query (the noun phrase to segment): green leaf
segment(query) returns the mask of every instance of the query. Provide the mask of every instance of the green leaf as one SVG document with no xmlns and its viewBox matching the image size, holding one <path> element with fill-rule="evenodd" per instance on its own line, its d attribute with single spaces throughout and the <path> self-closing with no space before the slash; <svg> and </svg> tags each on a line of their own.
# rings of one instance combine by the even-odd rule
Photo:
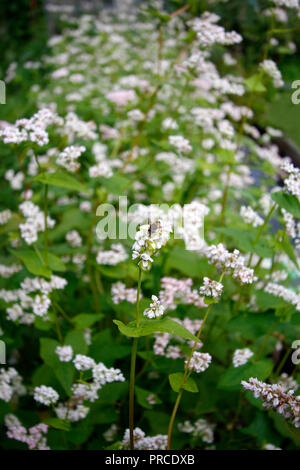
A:
<svg viewBox="0 0 300 470">
<path fill-rule="evenodd" d="M 65 338 L 64 342 L 67 346 L 68 345 L 72 346 L 74 353 L 75 354 L 81 354 L 85 355 L 86 354 L 88 350 L 88 346 L 84 338 L 84 332 L 81 330 L 71 330 L 73 331 L 69 331 Z"/>
<path fill-rule="evenodd" d="M 266 89 L 262 81 L 261 76 L 260 74 L 256 74 L 252 76 L 245 80 L 245 83 L 249 90 L 255 92 L 264 92 L 267 90 Z"/>
<path fill-rule="evenodd" d="M 51 253 L 48 253 L 48 267 L 45 266 L 44 258 L 42 252 L 39 256 L 35 251 L 27 249 L 28 250 L 17 251 L 19 250 L 9 250 L 13 255 L 17 257 L 23 261 L 28 271 L 37 276 L 51 277 L 52 271 L 58 271 L 63 272 L 67 269 L 64 264 L 59 257 L 56 256 Z"/>
<path fill-rule="evenodd" d="M 153 9 L 142 9 L 142 11 L 144 11 L 149 14 L 153 16 L 154 17 L 158 18 L 160 21 L 165 22 L 169 22 L 171 19 L 171 17 L 167 15 L 161 13 L 157 10 Z"/>
<path fill-rule="evenodd" d="M 67 431 L 71 430 L 70 429 L 70 425 L 69 423 L 58 418 L 48 418 L 43 421 L 44 425 L 45 424 L 56 429 Z"/>
<path fill-rule="evenodd" d="M 83 314 L 79 314 L 72 318 L 73 322 L 74 322 L 77 329 L 83 329 L 88 328 L 98 321 L 102 318 L 103 318 L 103 314 L 91 314 L 81 313 Z"/>
<path fill-rule="evenodd" d="M 66 172 L 57 171 L 54 173 L 41 173 L 34 178 L 34 181 L 49 185 L 54 186 L 60 187 L 76 191 L 87 193 L 89 192 L 89 189 L 68 173 Z"/>
<path fill-rule="evenodd" d="M 180 372 L 176 373 L 174 373 L 169 375 L 169 381 L 172 389 L 177 393 L 180 391 L 182 382 L 183 381 L 184 373 Z M 192 393 L 196 393 L 199 391 L 197 386 L 194 380 L 190 377 L 186 379 L 185 383 L 182 388 L 187 391 L 191 392 Z"/>
<path fill-rule="evenodd" d="M 266 360 L 262 360 L 255 363 L 248 363 L 244 365 L 234 368 L 236 367 L 231 366 L 222 374 L 218 383 L 218 388 L 225 390 L 238 390 L 242 388 L 241 381 L 246 379 L 246 381 L 251 377 L 255 377 L 260 380 L 264 380 L 271 374 L 273 367 L 273 362 L 267 359 Z"/>
<path fill-rule="evenodd" d="M 131 183 L 129 179 L 124 177 L 124 176 L 115 175 L 110 178 L 99 178 L 101 185 L 102 186 L 110 193 L 122 196 L 122 194 L 123 196 L 125 191 L 127 188 L 128 190 L 131 185 Z"/>
<path fill-rule="evenodd" d="M 166 332 L 176 336 L 195 341 L 200 342 L 193 334 L 181 325 L 175 321 L 167 317 L 159 320 L 142 320 L 138 329 L 136 326 L 136 322 L 131 322 L 126 325 L 118 320 L 112 320 L 118 327 L 120 332 L 126 336 L 131 337 L 137 337 L 146 336 L 156 332 Z"/>
<path fill-rule="evenodd" d="M 58 357 L 55 351 L 56 347 L 60 345 L 58 341 L 50 338 L 40 338 L 40 357 L 44 360 L 45 364 L 49 366 L 64 389 L 69 396 L 75 375 L 75 370 L 73 364 L 70 362 L 61 362 Z M 71 344 L 66 341 L 65 344 L 67 345 Z"/>
<path fill-rule="evenodd" d="M 295 195 L 288 194 L 283 191 L 278 191 L 271 194 L 272 199 L 282 208 L 283 208 L 293 215 L 297 218 L 300 218 L 300 204 L 298 200 Z"/>
<path fill-rule="evenodd" d="M 142 388 L 135 386 L 135 393 L 137 398 L 137 402 L 143 407 L 147 409 L 152 409 L 153 407 L 154 406 L 150 404 L 147 399 L 150 395 L 154 395 L 154 398 L 155 404 L 161 404 L 162 402 L 152 391 L 146 390 Z"/>
<path fill-rule="evenodd" d="M 290 242 L 288 237 L 286 233 L 282 231 L 281 234 L 281 239 L 279 243 L 278 241 L 278 247 L 282 249 L 287 255 L 290 259 L 295 265 L 298 270 L 299 268 L 299 267 L 295 253 L 292 245 Z"/>
<path fill-rule="evenodd" d="M 20 251 L 14 250 L 9 250 L 12 254 L 21 260 L 25 265 L 28 271 L 33 274 L 37 276 L 43 276 L 49 278 L 52 274 L 51 270 L 47 268 L 35 251 L 31 250 L 24 250 Z"/>
</svg>

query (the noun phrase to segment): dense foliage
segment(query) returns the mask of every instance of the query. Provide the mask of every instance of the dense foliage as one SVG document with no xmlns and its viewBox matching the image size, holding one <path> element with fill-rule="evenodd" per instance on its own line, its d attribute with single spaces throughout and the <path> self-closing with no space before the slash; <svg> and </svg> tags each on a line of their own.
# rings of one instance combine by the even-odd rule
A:
<svg viewBox="0 0 300 470">
<path fill-rule="evenodd" d="M 10 63 L 4 78 L 9 90 L 24 80 L 30 84 L 23 110 L 15 105 L 12 115 L 16 122 L 1 121 L 0 136 L 2 153 L 0 231 L 1 254 L 0 265 L 0 345 L 6 348 L 6 362 L 0 370 L 0 399 L 1 447 L 7 449 L 256 449 L 297 449 L 300 444 L 300 407 L 297 392 L 300 381 L 296 340 L 300 339 L 300 293 L 299 289 L 300 229 L 300 171 L 288 156 L 282 155 L 274 140 L 282 136 L 281 129 L 257 127 L 264 105 L 279 95 L 285 84 L 277 64 L 281 56 L 297 54 L 293 37 L 298 25 L 300 10 L 297 0 L 273 0 L 251 10 L 251 17 L 260 19 L 262 40 L 251 53 L 251 23 L 243 45 L 244 25 L 236 21 L 237 32 L 226 27 L 233 23 L 230 2 L 205 2 L 205 11 L 193 8 L 195 2 L 165 11 L 161 1 L 146 2 L 137 9 L 122 0 L 114 11 L 104 10 L 98 15 L 60 15 L 61 33 L 49 38 L 47 52 L 39 59 Z M 249 67 L 244 63 L 248 54 L 259 62 Z M 23 111 L 33 107 L 32 116 Z"/>
</svg>

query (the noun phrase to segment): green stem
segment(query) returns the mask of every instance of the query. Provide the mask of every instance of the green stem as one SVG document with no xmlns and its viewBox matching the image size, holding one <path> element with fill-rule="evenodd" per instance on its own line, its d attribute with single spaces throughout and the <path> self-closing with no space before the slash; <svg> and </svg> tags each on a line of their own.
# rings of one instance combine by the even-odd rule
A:
<svg viewBox="0 0 300 470">
<path fill-rule="evenodd" d="M 135 378 L 135 374 L 136 358 L 137 352 L 138 338 L 134 338 L 133 340 L 131 358 L 130 376 L 129 397 L 129 418 L 130 440 L 130 449 L 134 451 L 134 396 Z M 137 290 L 136 309 L 136 320 L 137 328 L 139 328 L 139 307 L 141 286 L 142 272 L 141 268 L 139 268 L 138 286 Z"/>
<path fill-rule="evenodd" d="M 46 183 L 44 190 L 44 256 L 46 268 L 48 265 L 48 229 L 47 225 L 48 209 L 48 186 Z"/>
<path fill-rule="evenodd" d="M 135 374 L 136 356 L 137 350 L 138 338 L 134 338 L 133 340 L 131 358 L 130 380 L 129 399 L 129 418 L 130 440 L 130 449 L 134 451 L 134 394 L 135 378 Z"/>
<path fill-rule="evenodd" d="M 191 351 L 187 362 L 185 367 L 184 376 L 174 406 L 171 416 L 169 424 L 168 433 L 168 450 L 171 450 L 171 440 L 174 422 L 183 392 L 183 388 L 187 379 L 189 376 L 189 368 L 192 357 L 197 346 L 198 341 L 195 341 Z M 213 304 L 210 304 L 207 309 L 203 320 L 197 334 L 197 340 L 199 340 L 204 326 L 206 322 L 208 316 Z M 221 283 L 225 274 L 225 270 L 221 275 L 219 281 Z"/>
</svg>

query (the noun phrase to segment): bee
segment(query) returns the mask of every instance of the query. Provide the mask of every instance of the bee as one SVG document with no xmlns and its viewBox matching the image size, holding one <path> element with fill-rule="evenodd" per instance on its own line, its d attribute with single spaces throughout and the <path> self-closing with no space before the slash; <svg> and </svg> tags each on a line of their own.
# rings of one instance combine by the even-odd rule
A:
<svg viewBox="0 0 300 470">
<path fill-rule="evenodd" d="M 153 222 L 155 223 L 150 224 L 148 231 L 148 235 L 151 236 L 157 229 L 161 228 L 161 224 L 159 220 L 157 221 Z"/>
</svg>

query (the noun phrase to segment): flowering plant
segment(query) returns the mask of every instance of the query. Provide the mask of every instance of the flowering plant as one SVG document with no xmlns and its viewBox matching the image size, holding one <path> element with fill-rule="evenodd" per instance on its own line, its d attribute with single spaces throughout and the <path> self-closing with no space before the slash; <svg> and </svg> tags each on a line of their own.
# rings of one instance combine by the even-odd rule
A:
<svg viewBox="0 0 300 470">
<path fill-rule="evenodd" d="M 300 12 L 298 0 L 269 0 L 262 14 L 268 27 L 260 61 L 252 75 L 242 68 L 243 38 L 240 32 L 225 30 L 215 2 L 209 2 L 209 9 L 196 17 L 189 3 L 176 11 L 164 11 L 160 0 L 139 10 L 121 0 L 116 14 L 103 10 L 100 15 L 61 16 L 62 30 L 48 40 L 48 52 L 39 62 L 10 65 L 5 80 L 12 83 L 23 73 L 46 66 L 49 82 L 45 89 L 37 82 L 28 90 L 28 99 L 36 109 L 33 115 L 0 124 L 3 192 L 0 228 L 2 253 L 0 268 L 0 343 L 6 352 L 0 372 L 0 422 L 5 430 L 0 439 L 2 448 L 57 449 L 294 449 L 300 446 L 300 424 L 298 359 L 291 361 L 292 343 L 300 338 L 299 260 L 300 256 L 300 170 L 274 141 L 282 131 L 269 127 L 262 129 L 257 124 L 256 100 L 270 100 L 285 84 L 277 62 L 281 42 L 293 50 L 289 34 L 280 26 L 283 16 L 293 29 Z M 125 218 L 123 208 L 124 196 L 131 207 Z"/>
</svg>

